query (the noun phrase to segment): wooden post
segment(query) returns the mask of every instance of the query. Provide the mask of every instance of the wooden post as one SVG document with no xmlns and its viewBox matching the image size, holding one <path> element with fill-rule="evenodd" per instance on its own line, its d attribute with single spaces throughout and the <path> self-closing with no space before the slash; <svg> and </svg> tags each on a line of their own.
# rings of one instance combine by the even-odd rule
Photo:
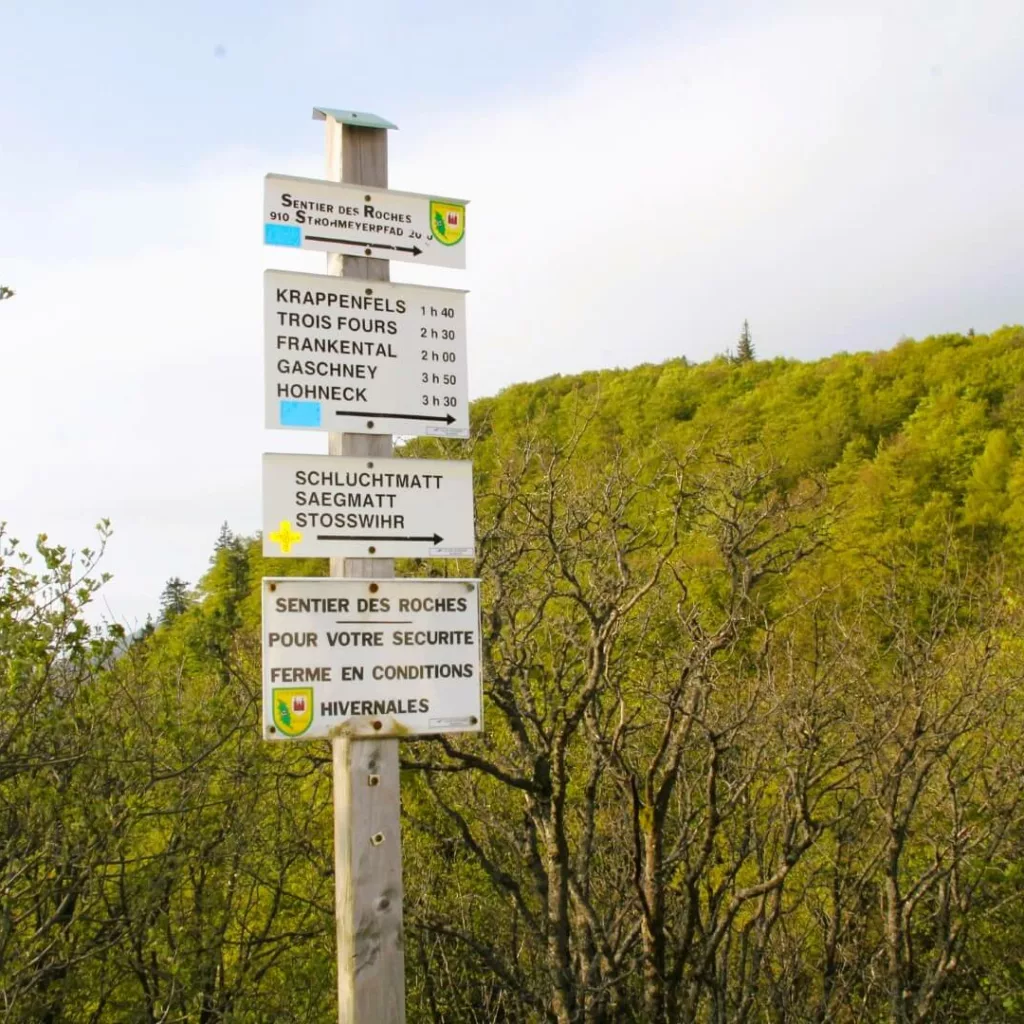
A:
<svg viewBox="0 0 1024 1024">
<path fill-rule="evenodd" d="M 339 1024 L 405 1024 L 405 1006 L 402 863 L 400 825 L 399 739 L 332 739 L 333 768 L 336 917 Z M 349 125 L 326 113 L 326 177 L 330 180 L 387 188 L 387 129 Z M 329 454 L 386 458 L 393 452 L 391 435 L 332 433 L 327 437 Z M 389 281 L 388 260 L 328 254 L 328 274 L 373 281 Z M 330 559 L 330 575 L 361 578 L 393 578 L 394 560 L 373 558 Z"/>
</svg>

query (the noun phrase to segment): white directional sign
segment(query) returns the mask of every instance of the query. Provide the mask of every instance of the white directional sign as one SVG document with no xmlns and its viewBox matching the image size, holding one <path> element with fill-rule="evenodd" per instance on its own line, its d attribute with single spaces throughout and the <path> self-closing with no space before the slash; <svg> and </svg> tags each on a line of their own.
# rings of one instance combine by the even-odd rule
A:
<svg viewBox="0 0 1024 1024">
<path fill-rule="evenodd" d="M 466 201 L 320 180 L 269 174 L 265 178 L 264 201 L 264 239 L 267 244 L 465 269 Z"/>
<path fill-rule="evenodd" d="M 263 579 L 263 737 L 271 740 L 318 739 L 342 731 L 352 735 L 389 736 L 481 731 L 482 725 L 479 593 L 478 580 L 405 579 L 371 580 L 284 577 Z"/>
<path fill-rule="evenodd" d="M 367 433 L 416 434 L 464 438 L 470 436 L 466 359 L 465 295 L 463 291 L 268 270 L 264 276 L 266 426 L 270 428 L 292 428 Z"/>
<path fill-rule="evenodd" d="M 338 556 L 355 557 L 474 557 L 472 462 L 425 459 L 346 457 L 297 454 L 263 454 L 263 552 L 269 556 L 308 557 Z"/>
</svg>

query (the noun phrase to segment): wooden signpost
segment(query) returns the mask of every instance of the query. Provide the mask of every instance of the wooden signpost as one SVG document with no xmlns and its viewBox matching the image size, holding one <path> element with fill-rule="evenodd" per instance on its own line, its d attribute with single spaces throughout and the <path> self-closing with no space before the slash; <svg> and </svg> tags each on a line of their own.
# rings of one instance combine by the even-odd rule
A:
<svg viewBox="0 0 1024 1024">
<path fill-rule="evenodd" d="M 396 126 L 372 114 L 316 107 L 313 118 L 326 121 L 326 182 L 267 175 L 264 199 L 264 240 L 269 244 L 327 251 L 327 275 L 346 278 L 345 288 L 320 286 L 315 278 L 288 281 L 269 271 L 274 290 L 265 301 L 267 345 L 295 357 L 281 367 L 267 359 L 268 371 L 307 379 L 268 382 L 268 423 L 288 429 L 329 429 L 348 415 L 368 432 L 329 432 L 328 457 L 268 456 L 275 471 L 265 476 L 265 549 L 276 556 L 300 557 L 337 550 L 361 557 L 330 557 L 330 576 L 347 578 L 343 587 L 333 580 L 264 580 L 264 739 L 292 741 L 328 736 L 332 742 L 339 1024 L 405 1024 L 402 855 L 400 829 L 399 734 L 478 731 L 482 728 L 478 580 L 405 580 L 379 584 L 394 577 L 394 559 L 373 556 L 392 551 L 442 558 L 472 554 L 472 483 L 455 480 L 464 463 L 396 459 L 384 412 L 393 414 L 405 433 L 467 436 L 463 296 L 446 289 L 417 288 L 418 320 L 401 288 L 373 286 L 390 280 L 389 258 L 456 268 L 465 267 L 466 202 L 441 196 L 388 192 L 388 131 Z M 430 540 L 398 539 L 420 512 L 400 508 L 416 473 L 451 496 L 432 506 L 446 521 L 430 527 Z M 409 371 L 419 355 L 423 387 L 414 389 Z M 319 529 L 323 514 L 342 519 L 342 528 Z M 314 529 L 297 529 L 299 502 Z M 425 330 L 429 341 L 425 362 L 415 333 Z M 390 538 L 377 542 L 361 517 Z M 422 647 L 422 657 L 409 657 L 409 647 Z"/>
</svg>

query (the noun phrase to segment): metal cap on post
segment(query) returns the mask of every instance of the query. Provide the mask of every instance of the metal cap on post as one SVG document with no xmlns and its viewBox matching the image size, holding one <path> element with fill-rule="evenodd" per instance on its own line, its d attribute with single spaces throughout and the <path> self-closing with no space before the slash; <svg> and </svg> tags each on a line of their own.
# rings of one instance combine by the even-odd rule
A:
<svg viewBox="0 0 1024 1024">
<path fill-rule="evenodd" d="M 356 127 L 397 130 L 397 125 L 372 113 L 355 111 L 324 107 L 313 107 L 313 120 L 323 120 L 332 119 L 337 122 Z"/>
</svg>

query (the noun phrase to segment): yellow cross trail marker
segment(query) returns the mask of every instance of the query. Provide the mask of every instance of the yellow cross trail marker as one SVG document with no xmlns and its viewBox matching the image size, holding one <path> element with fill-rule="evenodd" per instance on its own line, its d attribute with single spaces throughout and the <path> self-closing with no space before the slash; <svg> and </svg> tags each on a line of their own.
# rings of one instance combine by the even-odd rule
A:
<svg viewBox="0 0 1024 1024">
<path fill-rule="evenodd" d="M 293 532 L 292 527 L 290 522 L 286 520 L 281 520 L 278 530 L 269 534 L 269 539 L 273 542 L 279 545 L 283 553 L 287 554 L 293 545 L 298 544 L 302 539 L 302 534 L 297 531 Z"/>
</svg>

